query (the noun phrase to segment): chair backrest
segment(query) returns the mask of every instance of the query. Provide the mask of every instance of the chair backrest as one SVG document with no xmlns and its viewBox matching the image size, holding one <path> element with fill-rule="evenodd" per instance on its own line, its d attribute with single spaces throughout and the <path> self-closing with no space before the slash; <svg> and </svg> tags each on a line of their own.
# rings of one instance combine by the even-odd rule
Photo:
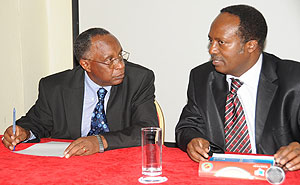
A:
<svg viewBox="0 0 300 185">
<path fill-rule="evenodd" d="M 159 126 L 162 130 L 162 144 L 164 144 L 165 130 L 165 122 L 163 113 L 161 108 L 158 102 L 157 101 L 156 99 L 154 102 L 156 107 L 158 120 L 159 122 Z"/>
</svg>

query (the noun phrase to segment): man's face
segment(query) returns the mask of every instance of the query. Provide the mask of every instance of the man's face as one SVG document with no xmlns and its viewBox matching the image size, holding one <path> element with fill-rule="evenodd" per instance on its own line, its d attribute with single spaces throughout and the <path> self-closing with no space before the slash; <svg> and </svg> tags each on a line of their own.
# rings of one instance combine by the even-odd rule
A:
<svg viewBox="0 0 300 185">
<path fill-rule="evenodd" d="M 91 40 L 91 45 L 90 49 L 85 57 L 85 58 L 89 60 L 82 59 L 80 63 L 82 67 L 86 70 L 90 78 L 96 83 L 101 86 L 106 86 L 117 85 L 123 82 L 125 71 L 125 65 L 123 60 L 115 61 L 113 65 L 109 66 L 100 62 L 105 62 L 119 58 L 122 50 L 121 46 L 117 39 L 113 35 L 109 34 L 107 35 L 100 35 L 94 36 Z"/>
<path fill-rule="evenodd" d="M 248 60 L 249 59 L 249 55 L 243 43 L 238 34 L 239 23 L 240 23 L 239 17 L 228 13 L 220 13 L 214 21 L 211 26 L 210 31 L 208 36 L 210 41 L 209 48 L 209 52 L 211 56 L 212 62 L 215 67 L 216 71 L 224 74 L 228 74 L 239 77 L 250 68 Z"/>
</svg>

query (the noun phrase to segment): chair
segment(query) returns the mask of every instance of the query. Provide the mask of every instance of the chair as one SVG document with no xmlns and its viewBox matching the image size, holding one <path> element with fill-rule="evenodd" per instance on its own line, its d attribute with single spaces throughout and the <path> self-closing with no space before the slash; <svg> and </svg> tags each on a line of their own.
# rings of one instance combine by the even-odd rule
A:
<svg viewBox="0 0 300 185">
<path fill-rule="evenodd" d="M 162 144 L 164 144 L 165 130 L 165 122 L 163 113 L 161 108 L 158 102 L 157 101 L 156 99 L 154 102 L 154 103 L 156 107 L 158 120 L 159 122 L 159 126 L 162 130 Z"/>
</svg>

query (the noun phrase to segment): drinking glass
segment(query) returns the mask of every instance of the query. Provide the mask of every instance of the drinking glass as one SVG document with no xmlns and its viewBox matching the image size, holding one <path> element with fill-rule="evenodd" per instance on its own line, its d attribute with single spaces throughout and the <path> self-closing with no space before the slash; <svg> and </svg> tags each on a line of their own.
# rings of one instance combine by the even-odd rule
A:
<svg viewBox="0 0 300 185">
<path fill-rule="evenodd" d="M 162 132 L 161 128 L 155 127 L 147 127 L 141 129 L 141 133 L 142 155 L 142 174 L 143 176 L 138 180 L 142 183 L 159 183 L 164 182 L 168 179 L 167 178 L 161 176 L 162 172 Z"/>
</svg>

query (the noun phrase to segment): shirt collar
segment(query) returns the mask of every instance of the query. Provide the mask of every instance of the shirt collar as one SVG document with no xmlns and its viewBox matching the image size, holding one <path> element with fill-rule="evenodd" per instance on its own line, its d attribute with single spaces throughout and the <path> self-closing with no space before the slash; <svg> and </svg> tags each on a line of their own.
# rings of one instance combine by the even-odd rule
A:
<svg viewBox="0 0 300 185">
<path fill-rule="evenodd" d="M 91 89 L 92 89 L 93 92 L 97 92 L 99 89 L 99 88 L 103 87 L 104 88 L 109 92 L 110 92 L 111 86 L 100 86 L 93 81 L 91 80 L 86 71 L 85 72 L 85 84 Z"/>
<path fill-rule="evenodd" d="M 239 79 L 239 80 L 245 84 L 246 84 L 251 87 L 256 88 L 258 84 L 259 78 L 260 73 L 262 65 L 262 60 L 263 56 L 261 53 L 260 56 L 257 62 L 247 71 L 239 77 L 237 77 L 230 75 L 226 75 L 226 79 L 229 84 L 231 84 L 231 78 Z"/>
</svg>

